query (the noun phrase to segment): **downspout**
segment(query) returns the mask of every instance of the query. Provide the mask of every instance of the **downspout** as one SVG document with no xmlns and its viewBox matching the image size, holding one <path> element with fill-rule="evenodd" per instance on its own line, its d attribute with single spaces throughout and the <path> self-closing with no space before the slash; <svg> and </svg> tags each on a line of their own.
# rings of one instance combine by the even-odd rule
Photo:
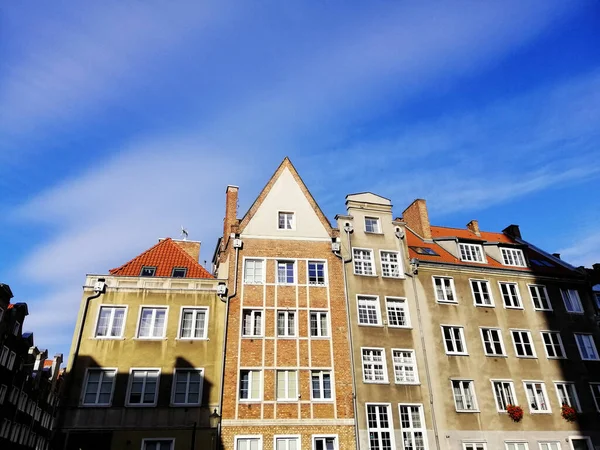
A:
<svg viewBox="0 0 600 450">
<path fill-rule="evenodd" d="M 409 276 L 412 280 L 413 291 L 415 296 L 415 301 L 417 313 L 417 318 L 419 327 L 419 331 L 423 354 L 424 355 L 425 369 L 428 388 L 431 417 L 434 432 L 436 448 L 440 450 L 440 442 L 434 406 L 434 396 L 432 387 L 430 370 L 422 322 L 421 312 L 416 283 L 416 277 L 418 274 L 418 260 L 415 258 L 411 260 L 411 274 L 405 272 L 405 275 Z"/>
<path fill-rule="evenodd" d="M 348 320 L 348 338 L 350 349 L 350 357 L 352 380 L 352 396 L 354 416 L 355 442 L 356 450 L 360 450 L 360 443 L 358 421 L 357 411 L 358 412 L 356 393 L 357 392 L 354 359 L 354 351 L 352 333 L 352 326 L 350 314 L 350 309 L 348 295 L 348 283 L 346 273 L 346 264 L 352 261 L 353 258 L 350 239 L 350 231 L 345 229 L 344 230 L 347 236 L 347 240 L 349 255 L 349 259 L 344 259 L 341 253 L 341 248 L 340 250 L 340 254 L 333 252 L 336 257 L 340 258 L 342 263 L 344 286 L 344 291 L 346 310 L 346 316 Z"/>
</svg>

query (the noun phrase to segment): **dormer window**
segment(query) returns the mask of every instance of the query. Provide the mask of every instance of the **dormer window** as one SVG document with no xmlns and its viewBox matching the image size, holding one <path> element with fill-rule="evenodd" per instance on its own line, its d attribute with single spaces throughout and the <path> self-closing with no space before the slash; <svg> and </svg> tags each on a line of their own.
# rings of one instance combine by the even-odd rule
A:
<svg viewBox="0 0 600 450">
<path fill-rule="evenodd" d="M 279 212 L 278 219 L 278 229 L 283 230 L 293 230 L 294 228 L 294 213 L 292 212 Z"/>
<path fill-rule="evenodd" d="M 175 278 L 182 278 L 186 277 L 187 273 L 187 268 L 174 267 L 172 271 L 172 277 Z"/>
<path fill-rule="evenodd" d="M 154 277 L 156 272 L 156 267 L 144 266 L 143 266 L 141 270 L 140 276 L 143 277 Z"/>
<path fill-rule="evenodd" d="M 501 251 L 504 265 L 511 266 L 522 267 L 526 267 L 526 265 L 523 253 L 521 249 L 507 248 L 501 248 Z"/>
<path fill-rule="evenodd" d="M 379 221 L 379 219 L 374 217 L 365 217 L 365 232 L 370 233 L 381 233 Z"/>
<path fill-rule="evenodd" d="M 459 243 L 460 259 L 463 261 L 484 263 L 485 261 L 483 254 L 482 246 L 478 244 Z"/>
</svg>

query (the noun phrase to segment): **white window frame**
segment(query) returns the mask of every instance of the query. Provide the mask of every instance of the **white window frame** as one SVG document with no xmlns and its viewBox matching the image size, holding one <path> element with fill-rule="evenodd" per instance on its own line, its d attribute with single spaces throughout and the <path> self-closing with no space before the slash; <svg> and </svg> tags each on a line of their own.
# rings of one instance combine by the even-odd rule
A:
<svg viewBox="0 0 600 450">
<path fill-rule="evenodd" d="M 293 211 L 285 210 L 279 210 L 277 216 L 277 229 L 280 231 L 292 231 L 296 230 L 296 213 Z M 288 222 L 286 219 L 291 215 L 291 219 L 290 228 L 287 227 Z M 281 220 L 282 216 L 284 218 L 284 222 L 285 226 L 281 228 Z"/>
<path fill-rule="evenodd" d="M 118 371 L 118 368 L 109 368 L 104 367 L 100 368 L 87 368 L 85 372 L 84 380 L 81 391 L 79 403 L 80 407 L 110 407 L 112 404 Z M 96 401 L 99 397 L 102 381 L 104 377 L 104 372 L 113 372 L 114 374 L 112 381 L 111 393 L 110 394 L 109 401 L 105 403 L 93 402 L 95 403 L 85 403 L 85 396 L 90 372 L 100 372 L 101 376 L 97 392 L 96 393 Z"/>
<path fill-rule="evenodd" d="M 297 370 L 291 369 L 279 369 L 275 371 L 275 384 L 276 400 L 279 402 L 297 402 L 299 397 L 299 374 Z M 279 375 L 281 372 L 284 376 L 284 388 L 285 396 L 279 398 Z M 295 374 L 295 388 L 291 396 L 288 396 L 290 388 L 294 389 L 294 386 L 290 386 L 290 376 L 291 372 Z"/>
<path fill-rule="evenodd" d="M 240 368 L 238 374 L 239 375 L 238 390 L 237 394 L 238 396 L 239 402 L 254 403 L 262 401 L 263 397 L 263 384 L 264 380 L 263 371 L 258 368 Z M 248 393 L 250 396 L 252 392 L 251 386 L 252 387 L 253 378 L 258 375 L 259 379 L 259 394 L 257 398 L 251 397 L 245 398 L 241 397 L 241 383 L 242 381 L 241 372 L 250 372 L 249 380 L 249 384 Z"/>
<path fill-rule="evenodd" d="M 560 290 L 563 301 L 564 306 L 567 313 L 574 314 L 584 314 L 584 310 L 579 293 L 577 289 L 565 289 L 561 288 Z M 569 310 L 566 299 L 576 307 L 572 310 Z M 572 293 L 575 293 L 575 298 L 572 297 Z"/>
<path fill-rule="evenodd" d="M 330 402 L 334 400 L 334 390 L 333 375 L 332 371 L 328 370 L 311 370 L 310 375 L 310 381 L 311 401 L 318 402 Z M 319 392 L 320 398 L 316 398 L 314 395 L 313 382 L 313 375 L 318 374 L 319 384 Z M 330 397 L 324 397 L 325 392 L 324 385 L 323 377 L 325 374 L 329 375 L 330 387 Z"/>
<path fill-rule="evenodd" d="M 474 306 L 479 307 L 495 307 L 495 303 L 491 287 L 489 280 L 481 279 L 469 279 L 469 283 L 471 290 L 473 301 Z M 485 286 L 487 296 L 489 297 L 489 303 L 478 303 L 476 294 L 475 289 L 475 285 L 477 285 L 479 291 L 479 295 L 483 301 L 484 294 L 483 289 Z"/>
<path fill-rule="evenodd" d="M 414 437 L 414 433 L 421 432 L 423 437 L 423 449 L 428 450 L 427 430 L 424 413 L 424 409 L 423 404 L 417 403 L 399 403 L 398 406 L 399 417 L 400 431 L 403 437 L 403 443 L 406 438 L 404 437 L 404 433 L 410 433 Z M 419 415 L 419 419 L 421 423 L 421 427 L 417 428 L 412 427 L 408 428 L 404 428 L 402 425 L 402 407 L 414 408 L 418 408 Z M 413 439 L 412 443 L 411 448 L 415 449 L 416 447 L 414 439 Z M 412 420 L 413 416 L 411 412 L 409 416 L 411 424 L 412 426 Z"/>
<path fill-rule="evenodd" d="M 234 439 L 235 450 L 239 450 L 239 441 L 244 440 L 258 440 L 258 450 L 262 450 L 263 446 L 263 436 L 261 435 L 236 435 L 235 434 Z"/>
<path fill-rule="evenodd" d="M 519 249 L 508 247 L 500 247 L 503 265 L 507 266 L 516 267 L 527 267 L 527 265 L 523 251 Z"/>
<path fill-rule="evenodd" d="M 317 286 L 328 286 L 328 268 L 326 260 L 321 260 L 313 259 L 307 261 L 307 269 L 306 273 L 307 277 L 307 282 L 306 280 L 307 285 L 312 287 Z M 319 282 L 318 272 L 316 272 L 316 276 L 317 280 L 316 282 L 310 282 L 310 264 L 321 264 L 323 267 L 323 281 Z"/>
<path fill-rule="evenodd" d="M 573 440 L 583 440 L 587 442 L 587 444 L 588 450 L 593 450 L 595 447 L 593 445 L 591 438 L 588 436 L 570 436 L 568 437 L 569 445 L 571 450 L 574 450 Z"/>
<path fill-rule="evenodd" d="M 382 234 L 381 221 L 379 217 L 369 216 L 365 216 L 364 219 L 364 227 L 365 233 L 372 234 Z M 367 220 L 374 221 L 376 226 L 376 230 L 374 231 L 369 231 L 367 225 Z"/>
<path fill-rule="evenodd" d="M 381 272 L 382 278 L 392 278 L 399 279 L 404 278 L 403 267 L 400 252 L 393 250 L 379 250 L 380 258 Z M 384 260 L 384 255 L 395 255 L 398 261 L 394 262 L 388 260 Z M 389 266 L 390 275 L 385 275 L 385 266 Z M 397 271 L 397 275 L 393 275 L 394 271 L 394 265 Z"/>
<path fill-rule="evenodd" d="M 503 413 L 507 412 L 506 409 L 501 409 L 501 405 L 498 403 L 498 399 L 496 394 L 495 383 L 502 383 L 503 394 L 505 394 L 505 390 L 506 386 L 504 385 L 508 385 L 512 399 L 514 401 L 513 405 L 518 405 L 519 403 L 516 394 L 515 386 L 513 381 L 508 379 L 490 379 L 491 386 L 492 388 L 492 392 L 496 407 L 498 412 L 503 412 Z M 503 400 L 508 400 L 507 398 Z M 508 402 L 506 406 L 509 404 Z M 502 396 L 505 397 L 505 395 Z"/>
<path fill-rule="evenodd" d="M 392 348 L 391 351 L 393 368 L 394 370 L 394 376 L 395 384 L 410 385 L 416 385 L 420 384 L 416 354 L 414 349 Z M 404 381 L 400 375 L 406 376 L 406 372 L 403 368 L 406 367 L 412 367 L 413 370 L 412 373 L 414 377 L 414 381 Z M 411 357 L 411 361 L 404 360 L 397 362 L 395 352 L 410 353 Z"/>
<path fill-rule="evenodd" d="M 480 412 L 476 395 L 476 391 L 474 381 L 473 379 L 452 378 L 450 381 L 451 392 L 452 392 L 456 412 L 465 413 L 475 413 Z M 458 409 L 458 403 L 454 387 L 454 383 L 459 383 L 463 403 L 465 403 L 465 395 L 467 388 L 471 397 L 473 404 L 471 409 Z M 468 388 L 467 386 L 466 390 L 462 383 L 468 383 Z"/>
<path fill-rule="evenodd" d="M 382 326 L 381 310 L 378 296 L 370 295 L 358 294 L 356 295 L 357 307 L 357 322 L 359 326 Z M 361 302 L 373 302 L 375 306 L 376 320 L 378 321 L 375 323 L 369 323 L 361 322 L 360 313 L 361 306 Z M 367 309 L 367 318 L 370 317 L 368 313 L 369 309 Z"/>
<path fill-rule="evenodd" d="M 161 305 L 143 305 L 139 307 L 138 317 L 136 331 L 136 339 L 147 340 L 163 340 L 166 336 L 166 331 L 168 322 L 169 310 L 169 306 Z M 154 311 L 152 315 L 150 328 L 151 334 L 150 336 L 140 336 L 141 324 L 143 312 L 146 308 Z M 161 309 L 165 311 L 165 317 L 161 336 L 153 336 L 152 334 L 156 320 L 156 310 Z"/>
<path fill-rule="evenodd" d="M 275 333 L 278 338 L 289 338 L 297 336 L 298 322 L 298 314 L 297 310 L 293 309 L 292 310 L 286 309 L 279 309 L 275 311 L 276 313 L 275 328 Z M 279 317 L 280 313 L 284 315 L 284 328 L 283 333 L 280 333 L 279 321 Z M 293 328 L 291 331 L 289 325 L 289 320 L 290 314 L 293 318 Z"/>
<path fill-rule="evenodd" d="M 581 408 L 579 400 L 576 386 L 576 382 L 559 381 L 555 381 L 554 383 L 557 396 L 559 405 L 562 407 L 563 404 L 561 398 L 559 386 L 572 386 L 572 393 L 574 397 L 574 401 L 575 405 L 571 404 L 573 402 L 566 402 L 579 413 L 581 413 Z"/>
<path fill-rule="evenodd" d="M 93 338 L 98 339 L 123 339 L 126 324 L 128 309 L 128 305 L 120 305 L 104 304 L 100 304 L 97 310 L 96 325 L 94 329 L 94 333 Z M 114 326 L 114 319 L 116 310 L 120 309 L 124 310 L 123 321 L 120 334 L 115 336 L 98 336 L 98 330 L 99 322 L 102 310 L 103 309 L 110 309 L 111 311 L 109 321 L 107 327 L 107 331 L 110 332 Z"/>
<path fill-rule="evenodd" d="M 462 449 L 465 450 L 487 450 L 487 443 L 484 441 L 476 441 L 470 440 L 472 441 L 463 441 L 462 444 Z"/>
<path fill-rule="evenodd" d="M 312 450 L 316 450 L 317 449 L 317 445 L 316 445 L 318 440 L 322 440 L 333 439 L 333 450 L 339 450 L 339 438 L 337 434 L 314 434 L 311 436 L 312 444 Z M 323 447 L 323 449 L 327 450 L 326 444 L 326 440 Z"/>
<path fill-rule="evenodd" d="M 373 249 L 354 247 L 352 248 L 353 264 L 353 271 L 354 275 L 365 276 L 377 276 L 374 258 L 374 254 Z M 358 258 L 354 251 L 365 252 L 370 255 L 369 259 L 364 259 L 362 254 L 360 258 Z M 371 273 L 366 273 L 365 267 L 365 263 L 369 263 L 371 268 Z M 357 272 L 357 262 L 360 263 L 361 270 Z"/>
<path fill-rule="evenodd" d="M 203 396 L 203 389 L 205 374 L 204 368 L 175 368 L 174 371 L 172 384 L 170 405 L 174 407 L 198 406 L 202 404 Z M 175 401 L 176 389 L 176 378 L 178 373 L 182 373 L 184 372 L 188 373 L 186 384 L 186 391 L 185 396 L 187 401 L 190 394 L 189 390 L 190 386 L 189 373 L 192 372 L 200 372 L 199 394 L 199 398 L 198 402 L 188 402 L 178 403 Z"/>
<path fill-rule="evenodd" d="M 289 286 L 297 284 L 298 277 L 297 276 L 297 261 L 293 259 L 279 259 L 275 261 L 275 281 L 277 285 Z M 279 265 L 284 263 L 285 267 L 285 276 L 286 282 L 279 281 Z M 287 281 L 287 277 L 288 273 L 287 268 L 288 263 L 292 265 L 292 282 Z"/>
<path fill-rule="evenodd" d="M 506 350 L 503 340 L 502 331 L 502 328 L 490 327 L 480 327 L 480 334 L 481 336 L 483 349 L 486 356 L 495 357 L 507 357 Z M 501 348 L 502 353 L 489 353 L 486 348 L 485 331 L 493 332 L 492 331 L 496 332 L 499 339 L 499 344 Z M 493 344 L 491 347 L 495 347 Z M 493 341 L 489 341 L 493 343 Z"/>
<path fill-rule="evenodd" d="M 504 309 L 524 309 L 523 304 L 522 298 L 520 294 L 520 290 L 518 284 L 519 283 L 514 282 L 498 281 L 498 284 L 503 303 Z M 509 296 L 512 302 L 514 299 L 510 290 L 510 286 L 514 286 L 515 290 L 516 299 L 518 303 L 518 306 L 511 305 L 507 305 L 507 301 L 505 295 Z M 503 289 L 505 287 L 506 289 L 506 295 Z"/>
<path fill-rule="evenodd" d="M 171 273 L 171 278 L 185 278 L 187 275 L 188 268 L 186 267 L 173 267 Z M 175 276 L 175 272 L 177 271 L 183 271 L 183 275 L 181 276 Z"/>
<path fill-rule="evenodd" d="M 263 258 L 244 257 L 243 282 L 244 284 L 253 285 L 261 285 L 265 283 L 266 264 L 266 260 Z M 251 279 L 247 278 L 248 262 L 253 262 L 252 274 Z M 260 262 L 261 266 L 260 272 L 260 279 L 256 275 L 256 262 Z"/>
<path fill-rule="evenodd" d="M 483 264 L 487 263 L 486 255 L 481 244 L 468 243 L 462 242 L 458 242 L 458 251 L 459 259 L 464 262 L 472 262 L 476 263 Z M 481 255 L 482 260 L 473 259 L 470 257 L 476 255 L 478 252 L 480 257 Z M 463 247 L 465 250 L 464 254 L 466 258 L 463 257 Z"/>
<path fill-rule="evenodd" d="M 463 326 L 446 324 L 442 324 L 440 326 L 442 339 L 444 346 L 446 355 L 461 356 L 468 355 L 468 351 Z M 448 348 L 444 332 L 444 328 L 459 329 L 459 338 L 461 342 L 463 349 L 462 353 L 454 350 L 450 351 Z M 456 348 L 456 337 L 453 331 L 451 337 L 452 342 L 454 347 Z"/>
<path fill-rule="evenodd" d="M 534 310 L 539 311 L 553 311 L 552 303 L 548 294 L 546 286 L 541 284 L 528 284 L 528 289 Z M 546 308 L 536 306 L 534 297 L 533 290 L 535 290 L 537 295 L 540 299 L 540 303 L 546 302 L 548 307 Z"/>
<path fill-rule="evenodd" d="M 274 435 L 273 438 L 273 448 L 274 450 L 278 450 L 277 443 L 277 441 L 281 439 L 290 440 L 295 440 L 297 443 L 296 449 L 301 450 L 301 435 L 299 434 L 283 434 L 279 435 Z M 289 450 L 289 445 L 286 445 L 287 448 L 284 450 Z"/>
<path fill-rule="evenodd" d="M 525 392 L 527 403 L 529 407 L 529 412 L 532 414 L 552 414 L 552 409 L 549 397 L 546 388 L 545 382 L 538 380 L 523 380 L 523 387 Z M 537 385 L 541 385 L 543 400 L 547 407 L 546 411 L 541 409 L 535 410 L 532 405 L 532 402 L 529 396 L 527 386 L 530 385 Z M 539 406 L 540 402 L 539 393 L 534 392 L 535 397 L 535 401 Z"/>
<path fill-rule="evenodd" d="M 385 348 L 367 347 L 361 347 L 361 360 L 363 376 L 363 382 L 370 384 L 388 384 L 389 382 L 388 377 Z M 382 361 L 381 363 L 373 361 L 374 355 L 372 354 L 369 356 L 370 360 L 365 361 L 365 351 L 372 352 L 380 352 Z M 375 376 L 375 366 L 380 364 L 382 365 L 383 379 L 378 381 Z M 370 370 L 373 375 L 373 379 L 367 379 L 367 370 L 365 370 L 365 364 L 372 366 Z"/>
<path fill-rule="evenodd" d="M 513 343 L 515 354 L 518 358 L 528 358 L 532 359 L 537 358 L 537 355 L 531 331 L 523 329 L 510 329 L 511 338 Z M 519 355 L 517 348 L 517 343 L 515 339 L 515 333 L 519 333 L 521 341 L 520 345 L 522 345 L 524 349 L 527 344 L 531 347 L 532 355 L 523 354 L 525 355 Z M 528 344 L 523 339 L 523 334 L 524 332 L 528 339 Z"/>
<path fill-rule="evenodd" d="M 139 278 L 140 277 L 152 277 L 156 276 L 156 272 L 157 268 L 156 266 L 145 266 L 144 264 L 140 270 Z M 143 275 L 144 271 L 151 269 L 152 269 L 152 274 L 150 275 Z"/>
<path fill-rule="evenodd" d="M 125 402 L 125 406 L 130 407 L 155 407 L 157 404 L 160 387 L 160 384 L 162 369 L 157 367 L 149 368 L 132 367 L 129 371 L 129 375 L 126 396 Z M 154 399 L 153 403 L 134 403 L 130 402 L 130 397 L 134 378 L 132 373 L 137 372 L 148 372 L 152 371 L 158 373 L 156 381 L 156 389 L 154 395 Z M 147 377 L 146 377 L 143 384 L 141 397 L 143 401 L 143 399 L 145 392 Z"/>
<path fill-rule="evenodd" d="M 170 448 L 167 450 L 173 450 L 176 448 L 175 445 L 175 438 L 165 437 L 161 437 L 159 438 L 144 438 L 142 439 L 142 443 L 141 450 L 147 450 L 146 444 L 147 442 L 166 441 L 170 441 Z M 161 448 L 158 450 L 163 450 L 161 444 Z"/>
<path fill-rule="evenodd" d="M 573 333 L 574 335 L 575 341 L 577 345 L 581 359 L 585 361 L 596 361 L 600 360 L 597 348 L 595 342 L 593 334 L 589 333 Z M 591 343 L 592 357 L 584 356 L 584 352 L 582 350 L 582 346 L 580 342 L 580 336 L 582 340 L 584 336 L 585 337 L 589 338 L 589 343 Z M 584 344 L 583 350 L 587 351 Z"/>
<path fill-rule="evenodd" d="M 600 412 L 600 382 L 589 382 L 589 385 L 597 412 Z"/>
<path fill-rule="evenodd" d="M 458 302 L 453 277 L 439 276 L 432 276 L 432 280 L 435 297 L 438 303 L 444 303 L 457 304 Z M 453 300 L 448 300 L 447 292 L 446 290 L 447 288 L 444 284 L 442 287 L 443 298 L 439 297 L 436 283 L 436 279 L 439 279 L 443 281 L 449 281 L 450 288 Z"/>
<path fill-rule="evenodd" d="M 524 445 L 524 450 L 529 450 L 529 446 L 527 441 L 517 440 L 511 440 L 507 441 L 504 441 L 505 446 L 505 450 L 511 450 L 509 446 L 510 444 L 517 445 L 511 449 L 514 450 L 518 450 L 518 446 L 520 444 Z"/>
<path fill-rule="evenodd" d="M 264 333 L 265 323 L 265 317 L 264 310 L 259 308 L 241 308 L 241 336 L 245 338 L 252 338 L 263 337 Z M 252 317 L 252 333 L 246 334 L 245 331 L 245 320 L 246 312 L 250 312 L 250 316 Z M 256 313 L 260 313 L 260 330 L 257 331 L 255 328 L 255 319 Z"/>
<path fill-rule="evenodd" d="M 370 402 L 365 404 L 365 408 L 367 433 L 377 433 L 378 436 L 379 448 L 383 448 L 382 444 L 383 440 L 380 434 L 385 432 L 390 434 L 389 435 L 392 450 L 396 448 L 395 443 L 395 435 L 393 415 L 391 404 L 383 402 L 381 403 Z M 369 407 L 373 407 L 377 408 L 375 413 L 377 425 L 374 429 L 369 426 Z M 388 428 L 382 428 L 380 425 L 380 417 L 381 415 L 380 408 L 385 408 L 387 418 Z"/>
<path fill-rule="evenodd" d="M 328 311 L 324 310 L 316 310 L 312 309 L 314 310 L 309 310 L 308 318 L 309 322 L 308 326 L 310 335 L 310 339 L 329 338 L 331 325 L 329 321 L 329 315 Z M 317 334 L 315 335 L 312 334 L 312 324 L 311 319 L 313 314 L 315 314 L 317 318 L 317 328 L 316 326 Z M 324 314 L 327 328 L 326 329 L 324 334 L 321 320 Z"/>
<path fill-rule="evenodd" d="M 177 336 L 177 339 L 182 340 L 204 340 L 208 339 L 209 313 L 209 307 L 195 306 L 183 306 L 180 308 L 179 323 Z M 197 336 L 186 337 L 182 336 L 183 330 L 183 325 L 184 313 L 192 310 L 192 325 L 194 325 L 199 312 L 204 312 L 205 317 L 204 324 L 204 328 L 202 336 L 195 337 Z M 192 327 L 192 332 L 195 332 L 195 326 Z"/>
<path fill-rule="evenodd" d="M 397 328 L 412 328 L 411 323 L 409 311 L 407 298 L 403 297 L 394 297 L 386 296 L 385 299 L 386 309 L 387 323 L 388 327 Z M 396 325 L 392 324 L 390 313 L 390 304 L 392 304 L 392 311 L 400 310 L 404 313 L 404 317 L 405 325 Z M 399 308 L 395 305 L 400 305 Z"/>
<path fill-rule="evenodd" d="M 566 359 L 566 354 L 565 349 L 563 345 L 562 338 L 559 331 L 545 330 L 541 330 L 540 335 L 546 356 L 549 359 Z M 561 356 L 550 356 L 548 350 L 548 345 L 544 339 L 544 335 L 554 336 L 558 337 L 558 342 L 561 352 Z M 554 343 L 552 343 L 553 347 L 554 349 Z"/>
</svg>

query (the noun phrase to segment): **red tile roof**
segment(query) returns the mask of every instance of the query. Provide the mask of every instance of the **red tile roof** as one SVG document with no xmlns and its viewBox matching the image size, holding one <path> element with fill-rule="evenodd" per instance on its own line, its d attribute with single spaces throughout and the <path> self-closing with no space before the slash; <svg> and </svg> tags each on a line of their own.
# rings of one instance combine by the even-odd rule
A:
<svg viewBox="0 0 600 450">
<path fill-rule="evenodd" d="M 45 369 L 47 367 L 51 367 L 53 363 L 53 360 L 49 360 L 47 359 L 45 360 L 44 361 L 44 365 Z"/>
<path fill-rule="evenodd" d="M 514 244 L 518 244 L 518 243 L 503 233 L 480 231 L 480 237 L 468 229 L 462 229 L 438 226 L 431 226 L 432 239 L 438 239 L 444 237 L 455 237 L 459 239 L 473 240 L 505 243 Z"/>
<path fill-rule="evenodd" d="M 211 274 L 178 245 L 170 238 L 166 238 L 133 259 L 119 267 L 110 270 L 109 274 L 119 276 L 140 276 L 141 270 L 143 266 L 156 267 L 155 277 L 171 277 L 173 268 L 187 268 L 186 278 L 214 278 Z"/>
</svg>

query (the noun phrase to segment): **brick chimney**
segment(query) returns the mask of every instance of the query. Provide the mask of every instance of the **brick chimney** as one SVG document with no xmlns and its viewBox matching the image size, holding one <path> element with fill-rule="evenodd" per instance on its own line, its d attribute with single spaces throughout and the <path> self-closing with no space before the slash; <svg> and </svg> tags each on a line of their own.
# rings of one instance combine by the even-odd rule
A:
<svg viewBox="0 0 600 450">
<path fill-rule="evenodd" d="M 481 235 L 479 227 L 478 222 L 477 220 L 471 220 L 466 226 L 468 230 L 469 230 L 478 236 L 482 236 Z"/>
<path fill-rule="evenodd" d="M 192 241 L 176 240 L 172 240 L 176 244 L 188 254 L 197 262 L 199 261 L 201 242 L 199 241 Z"/>
<path fill-rule="evenodd" d="M 510 237 L 518 239 L 521 239 L 521 233 L 518 225 L 512 224 L 511 224 L 503 230 L 502 231 L 504 234 Z"/>
<path fill-rule="evenodd" d="M 238 194 L 239 188 L 238 186 L 228 185 L 226 191 L 226 208 L 224 222 L 223 237 L 225 241 L 230 234 L 232 225 L 236 224 L 237 220 L 237 212 Z"/>
<path fill-rule="evenodd" d="M 430 224 L 425 199 L 416 199 L 403 211 L 403 219 L 409 227 L 424 239 L 432 239 Z"/>
</svg>

